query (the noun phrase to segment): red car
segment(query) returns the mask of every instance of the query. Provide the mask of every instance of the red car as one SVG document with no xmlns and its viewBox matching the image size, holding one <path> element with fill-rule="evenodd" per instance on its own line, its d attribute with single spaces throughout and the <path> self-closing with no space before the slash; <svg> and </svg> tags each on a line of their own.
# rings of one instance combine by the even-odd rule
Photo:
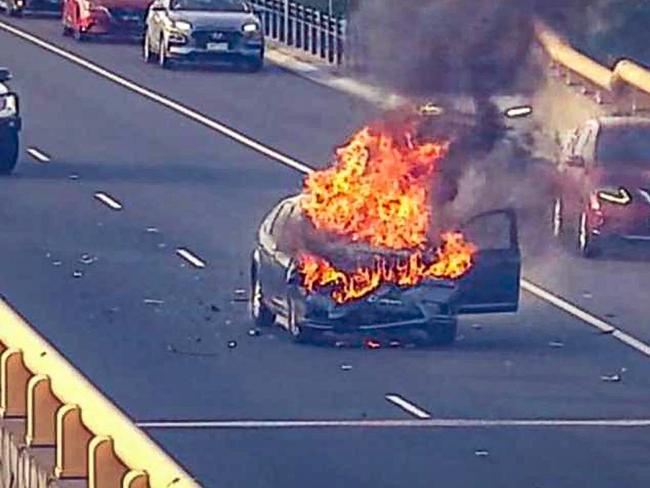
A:
<svg viewBox="0 0 650 488">
<path fill-rule="evenodd" d="M 73 35 L 77 40 L 82 41 L 92 36 L 109 36 L 135 38 L 141 39 L 144 35 L 146 15 L 152 0 L 64 0 L 62 21 L 63 21 L 63 35 Z"/>
<path fill-rule="evenodd" d="M 587 121 L 581 128 L 573 132 L 565 145 L 558 166 L 557 194 L 553 206 L 553 232 L 555 236 L 568 235 L 582 256 L 591 257 L 599 253 L 607 243 L 636 242 L 650 242 L 650 118 L 633 116 L 609 116 Z"/>
</svg>

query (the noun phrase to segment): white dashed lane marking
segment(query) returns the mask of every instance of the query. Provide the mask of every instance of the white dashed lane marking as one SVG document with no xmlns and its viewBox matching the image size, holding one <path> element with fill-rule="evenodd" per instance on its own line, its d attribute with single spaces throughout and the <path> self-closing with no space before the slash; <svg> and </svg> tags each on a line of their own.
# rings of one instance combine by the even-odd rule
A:
<svg viewBox="0 0 650 488">
<path fill-rule="evenodd" d="M 390 402 L 412 415 L 420 419 L 427 419 L 432 418 L 430 414 L 419 407 L 415 405 L 401 396 L 396 394 L 387 394 L 385 398 Z"/>
<path fill-rule="evenodd" d="M 206 263 L 204 261 L 188 250 L 184 248 L 179 248 L 176 252 L 179 256 L 197 268 L 201 268 L 201 269 L 206 267 Z"/>
<path fill-rule="evenodd" d="M 42 163 L 49 163 L 51 160 L 50 156 L 46 154 L 38 149 L 34 147 L 31 147 L 27 149 L 27 153 L 33 158 L 39 162 Z"/>
<path fill-rule="evenodd" d="M 97 192 L 94 196 L 97 200 L 114 210 L 118 211 L 122 210 L 123 207 L 121 203 L 113 197 L 104 192 Z"/>
</svg>

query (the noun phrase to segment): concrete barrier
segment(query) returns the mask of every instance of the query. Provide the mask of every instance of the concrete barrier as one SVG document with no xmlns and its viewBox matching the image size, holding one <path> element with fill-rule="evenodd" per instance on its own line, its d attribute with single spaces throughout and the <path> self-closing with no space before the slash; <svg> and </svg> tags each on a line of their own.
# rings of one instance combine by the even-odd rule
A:
<svg viewBox="0 0 650 488">
<path fill-rule="evenodd" d="M 52 446 L 55 451 L 55 469 L 45 475 L 60 478 L 86 478 L 89 488 L 198 488 L 198 484 L 168 455 L 115 406 L 22 318 L 0 299 L 0 416 L 5 419 L 24 419 L 22 439 L 3 434 L 0 440 L 2 467 L 0 488 L 38 488 L 47 486 L 38 481 L 25 485 L 11 482 L 18 475 L 5 472 L 13 459 L 32 465 L 29 455 L 29 447 Z"/>
</svg>

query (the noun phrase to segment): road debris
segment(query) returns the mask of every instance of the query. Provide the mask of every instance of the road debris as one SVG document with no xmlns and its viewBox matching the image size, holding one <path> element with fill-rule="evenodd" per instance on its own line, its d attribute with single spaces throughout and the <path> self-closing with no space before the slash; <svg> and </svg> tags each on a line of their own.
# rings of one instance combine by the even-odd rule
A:
<svg viewBox="0 0 650 488">
<path fill-rule="evenodd" d="M 613 383 L 620 382 L 622 379 L 621 375 L 617 374 L 614 374 L 610 375 L 605 375 L 601 376 L 601 380 L 604 382 Z"/>
<path fill-rule="evenodd" d="M 58 260 L 56 260 L 52 262 L 52 265 L 57 267 L 62 265 L 62 261 Z"/>
<path fill-rule="evenodd" d="M 585 292 L 582 294 L 583 298 L 590 299 L 594 296 L 592 294 L 588 292 Z"/>
<path fill-rule="evenodd" d="M 349 371 L 353 369 L 352 365 L 348 364 L 342 364 L 340 367 L 341 370 L 344 371 Z"/>
<path fill-rule="evenodd" d="M 165 243 L 160 243 L 156 246 L 160 249 L 163 249 L 167 247 L 167 244 Z"/>
<path fill-rule="evenodd" d="M 256 328 L 252 328 L 254 329 L 249 329 L 248 334 L 248 335 L 252 337 L 256 337 L 261 335 L 261 330 Z"/>
<path fill-rule="evenodd" d="M 233 340 L 228 342 L 227 346 L 229 349 L 233 349 L 237 347 L 237 342 Z"/>
<path fill-rule="evenodd" d="M 489 451 L 485 450 L 475 450 L 474 454 L 475 454 L 476 457 L 488 457 L 489 455 Z"/>
<path fill-rule="evenodd" d="M 471 326 L 472 329 L 477 330 L 481 330 L 483 328 L 482 324 L 477 323 L 473 323 Z"/>
<path fill-rule="evenodd" d="M 152 305 L 159 306 L 164 304 L 164 301 L 159 299 L 147 298 L 146 297 L 143 301 L 144 304 L 148 305 Z"/>
<path fill-rule="evenodd" d="M 215 313 L 219 313 L 221 311 L 220 307 L 215 304 L 211 304 L 213 305 L 210 305 L 210 310 Z"/>
<path fill-rule="evenodd" d="M 146 230 L 147 233 L 157 234 L 160 233 L 159 229 L 155 227 L 147 227 Z"/>
<path fill-rule="evenodd" d="M 234 292 L 234 296 L 232 300 L 234 302 L 248 302 L 249 300 L 247 290 L 239 288 L 241 289 L 236 289 Z"/>
<path fill-rule="evenodd" d="M 83 272 L 79 270 L 75 270 L 73 273 L 73 277 L 76 278 L 81 278 L 83 276 Z"/>
<path fill-rule="evenodd" d="M 79 179 L 79 175 L 77 174 L 70 174 L 69 177 L 70 180 L 77 180 Z"/>
<path fill-rule="evenodd" d="M 561 341 L 557 341 L 551 341 L 547 344 L 551 347 L 554 348 L 562 348 L 564 347 L 564 343 Z"/>
<path fill-rule="evenodd" d="M 78 261 L 82 264 L 88 265 L 92 264 L 98 260 L 98 258 L 87 253 L 83 253 Z"/>
<path fill-rule="evenodd" d="M 365 347 L 369 349 L 377 349 L 381 348 L 381 343 L 375 340 L 369 339 L 364 342 Z"/>
<path fill-rule="evenodd" d="M 397 348 L 401 346 L 401 342 L 396 340 L 391 340 L 389 343 L 389 347 L 393 348 Z"/>
</svg>

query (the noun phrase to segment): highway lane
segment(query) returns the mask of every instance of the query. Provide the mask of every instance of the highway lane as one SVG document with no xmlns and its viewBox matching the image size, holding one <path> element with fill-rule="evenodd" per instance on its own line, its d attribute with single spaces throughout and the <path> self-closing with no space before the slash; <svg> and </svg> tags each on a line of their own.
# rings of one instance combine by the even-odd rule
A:
<svg viewBox="0 0 650 488">
<path fill-rule="evenodd" d="M 399 393 L 436 416 L 503 417 L 646 417 L 649 391 L 646 359 L 539 302 L 527 298 L 520 316 L 465 322 L 459 346 L 441 351 L 413 350 L 359 351 L 293 346 L 280 332 L 249 338 L 249 323 L 243 305 L 231 302 L 233 290 L 246 284 L 247 255 L 258 219 L 275 200 L 299 186 L 298 175 L 165 110 L 2 34 L 2 42 L 14 58 L 2 60 L 26 71 L 16 84 L 25 98 L 26 117 L 38 123 L 26 128 L 25 141 L 52 155 L 49 166 L 23 160 L 17 178 L 2 180 L 2 287 L 5 294 L 79 366 L 137 420 L 251 418 L 408 418 L 407 414 L 384 400 L 385 393 Z M 381 459 L 381 487 L 434 481 L 428 468 L 433 448 L 459 443 L 440 468 L 443 476 L 471 487 L 482 477 L 458 473 L 457 467 L 474 460 L 475 437 L 414 441 L 407 433 L 345 433 L 349 448 L 341 449 L 340 432 L 309 433 L 293 441 L 282 434 L 265 441 L 245 433 L 190 433 L 175 430 L 156 435 L 211 487 L 227 476 L 214 460 L 253 463 L 251 470 L 236 470 L 225 486 L 258 482 L 293 486 L 316 475 L 320 483 L 352 485 L 366 473 L 358 465 Z M 647 478 L 640 453 L 645 448 L 643 431 L 614 432 L 598 430 L 563 437 L 526 435 L 530 464 L 516 463 L 508 455 L 487 474 L 514 482 L 532 478 L 554 486 L 571 486 L 571 476 L 559 477 L 541 470 L 537 459 L 561 443 L 574 453 L 589 445 L 589 459 L 608 469 L 581 474 L 591 486 L 635 486 Z M 186 245 L 208 261 L 207 270 L 197 271 L 180 261 L 171 250 Z M 588 464 L 576 454 L 551 457 L 558 472 L 566 473 Z M 124 203 L 122 212 L 114 212 L 94 201 L 92 195 L 100 188 Z M 506 452 L 514 437 L 490 433 L 491 450 Z M 623 383 L 604 383 L 599 377 L 625 369 Z M 96 254 L 100 260 L 86 267 L 77 262 L 82 253 Z M 323 463 L 322 473 L 314 461 L 304 462 L 305 449 Z M 635 448 L 610 450 L 619 437 Z M 162 306 L 144 306 L 145 297 L 165 300 Z M 373 445 L 365 461 L 351 454 Z M 316 99 L 323 89 L 303 82 Z M 77 141 L 60 134 L 62 124 L 67 134 L 84 134 Z M 408 464 L 395 457 L 393 451 L 408 453 Z M 260 456 L 260 449 L 267 444 L 275 452 Z M 86 273 L 79 279 L 71 275 L 78 267 Z M 238 340 L 237 348 L 227 349 L 229 340 Z M 564 347 L 550 347 L 551 341 L 561 341 Z M 161 233 L 145 231 L 155 226 Z"/>
<path fill-rule="evenodd" d="M 81 44 L 62 37 L 59 23 L 52 19 L 27 18 L 10 22 L 55 44 L 98 63 L 102 66 L 236 128 L 245 129 L 246 134 L 302 161 L 318 167 L 330 159 L 332 145 L 343 141 L 352 130 L 378 114 L 376 109 L 348 95 L 316 87 L 271 65 L 260 76 L 248 76 L 226 69 L 217 71 L 185 69 L 169 72 L 143 64 L 137 45 L 93 42 Z M 650 342 L 650 329 L 646 324 L 646 309 L 644 302 L 644 291 L 650 283 L 647 255 L 639 257 L 633 253 L 619 253 L 604 260 L 582 261 L 566 251 L 550 246 L 541 256 L 536 245 L 534 258 L 527 265 L 527 275 L 540 284 L 643 340 Z M 534 233 L 529 237 L 533 243 L 545 238 L 549 227 L 543 222 L 538 233 Z M 615 291 L 606 284 L 611 281 L 622 284 Z M 246 93 L 246 97 L 232 97 L 232 92 Z"/>
</svg>

